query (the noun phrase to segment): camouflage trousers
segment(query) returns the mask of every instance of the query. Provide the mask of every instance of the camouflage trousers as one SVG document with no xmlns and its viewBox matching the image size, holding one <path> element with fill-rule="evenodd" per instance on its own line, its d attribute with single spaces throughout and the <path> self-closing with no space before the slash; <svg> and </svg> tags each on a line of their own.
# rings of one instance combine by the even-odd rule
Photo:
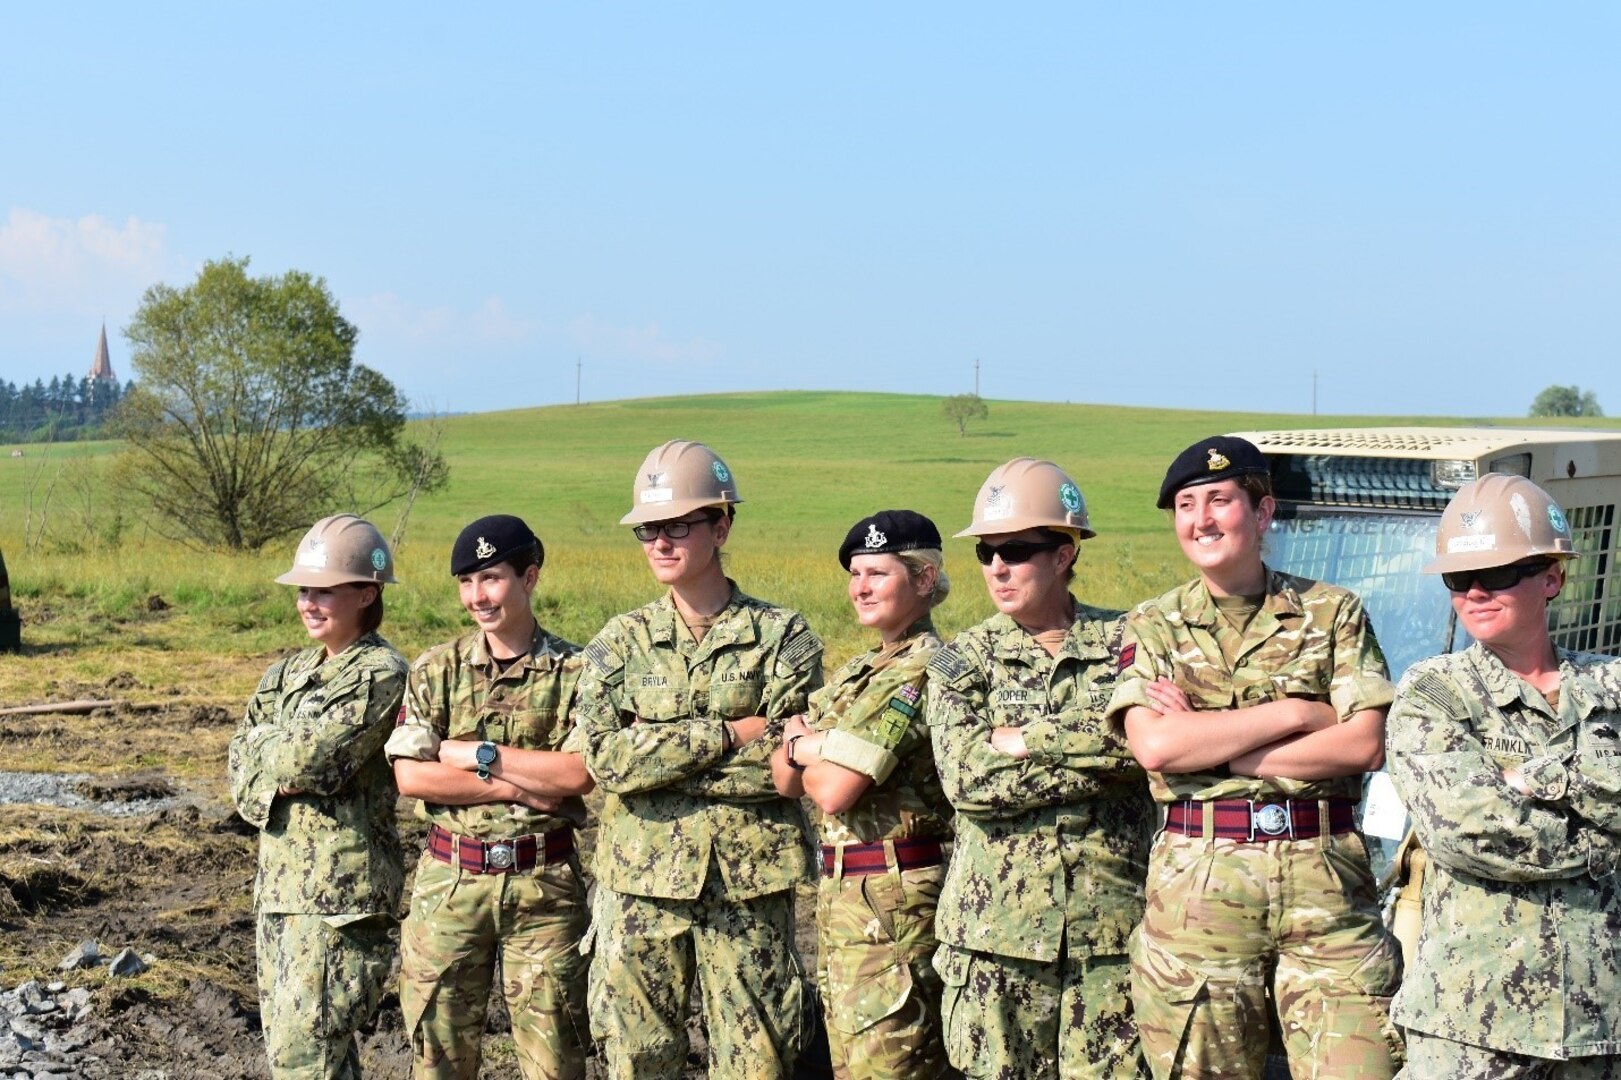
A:
<svg viewBox="0 0 1621 1080">
<path fill-rule="evenodd" d="M 608 1076 L 616 1080 L 681 1080 L 690 1043 L 685 1029 L 693 983 L 699 984 L 709 1049 L 709 1080 L 786 1080 L 802 1045 L 805 1010 L 803 972 L 793 944 L 793 893 L 791 889 L 740 901 L 720 896 L 720 874 L 712 867 L 702 893 L 696 900 L 672 900 L 619 893 L 598 884 L 594 898 L 589 1000 L 592 1030 L 604 1051 Z"/>
<path fill-rule="evenodd" d="M 949 1060 L 971 1080 L 1134 1080 L 1146 1076 L 1132 1014 L 1129 964 L 1124 956 L 1064 956 L 1055 962 L 1042 962 L 982 953 L 942 944 L 934 962 L 945 983 L 942 1009 Z"/>
<path fill-rule="evenodd" d="M 1410 1030 L 1407 1034 L 1407 1065 L 1399 1075 L 1404 1080 L 1429 1080 L 1436 1077 L 1451 1080 L 1621 1080 L 1621 1056 L 1591 1056 L 1559 1061 L 1488 1049 Z"/>
<path fill-rule="evenodd" d="M 394 958 L 393 917 L 384 915 L 335 916 L 262 913 L 257 920 L 257 978 L 266 1051 L 273 1080 L 358 1080 L 362 1076 L 355 1033 L 374 1016 L 383 996 Z"/>
<path fill-rule="evenodd" d="M 1270 989 L 1293 1080 L 1388 1080 L 1401 1063 L 1401 1041 L 1388 1016 L 1401 973 L 1400 950 L 1381 922 L 1374 881 L 1362 841 L 1356 834 L 1257 843 L 1160 833 L 1151 852 L 1144 919 L 1132 939 L 1133 994 L 1144 1052 L 1157 1080 L 1233 1080 L 1260 1077 L 1271 1028 Z"/>
<path fill-rule="evenodd" d="M 818 939 L 817 975 L 834 1071 L 838 1080 L 908 1080 L 915 1077 L 939 1078 L 955 1075 L 946 1062 L 940 1022 L 941 982 L 931 963 L 936 947 L 934 917 L 945 866 L 900 871 L 892 864 L 886 873 L 861 876 L 824 877 L 818 886 L 817 915 Z"/>
<path fill-rule="evenodd" d="M 410 910 L 401 933 L 400 1000 L 417 1080 L 470 1080 L 477 1075 L 490 993 L 498 965 L 519 1067 L 526 1080 L 580 1080 L 590 1048 L 585 1005 L 585 962 L 578 950 L 588 919 L 584 887 L 575 860 L 543 864 L 526 873 L 473 874 L 424 855 L 418 865 Z"/>
</svg>

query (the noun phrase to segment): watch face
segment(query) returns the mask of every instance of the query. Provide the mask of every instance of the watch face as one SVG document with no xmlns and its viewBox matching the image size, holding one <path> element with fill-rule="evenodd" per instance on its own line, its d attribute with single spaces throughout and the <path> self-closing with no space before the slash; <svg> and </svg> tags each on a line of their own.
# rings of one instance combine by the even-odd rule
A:
<svg viewBox="0 0 1621 1080">
<path fill-rule="evenodd" d="M 495 745 L 491 743 L 482 743 L 477 748 L 475 758 L 478 764 L 486 766 L 493 764 L 496 760 L 497 752 Z"/>
</svg>

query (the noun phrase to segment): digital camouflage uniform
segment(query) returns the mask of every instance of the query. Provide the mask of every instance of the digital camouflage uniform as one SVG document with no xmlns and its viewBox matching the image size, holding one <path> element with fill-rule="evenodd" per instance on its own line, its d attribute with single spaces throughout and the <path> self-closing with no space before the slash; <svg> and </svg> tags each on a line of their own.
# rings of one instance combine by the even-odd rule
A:
<svg viewBox="0 0 1621 1080">
<path fill-rule="evenodd" d="M 964 631 L 929 663 L 928 719 L 944 792 L 956 810 L 956 844 L 940 899 L 935 926 L 942 944 L 935 962 L 945 984 L 942 1010 L 950 1062 L 972 1079 L 1118 1078 L 1144 1075 L 1129 995 L 1128 936 L 1143 912 L 1143 885 L 1153 812 L 1143 773 L 1119 734 L 1102 721 L 1117 668 L 1121 613 L 1075 604 L 1075 622 L 1055 657 L 1005 613 Z M 1021 727 L 1029 755 L 1021 761 L 991 746 L 994 727 Z"/>
<path fill-rule="evenodd" d="M 836 873 L 819 881 L 817 981 L 822 997 L 834 1070 L 839 1079 L 905 1080 L 950 1075 L 939 1026 L 940 982 L 931 961 L 938 944 L 933 925 L 945 865 L 900 870 L 890 847 L 887 873 L 844 876 L 842 860 L 835 856 Z M 815 812 L 821 844 L 836 847 L 921 839 L 949 842 L 951 813 L 936 772 L 923 700 L 927 662 L 941 644 L 926 617 L 899 641 L 858 655 L 838 670 L 828 684 L 811 695 L 808 722 L 815 730 L 826 731 L 820 758 L 859 773 L 873 782 L 853 807 L 837 816 Z"/>
<path fill-rule="evenodd" d="M 1560 680 L 1556 708 L 1478 643 L 1463 651 L 1431 658 L 1409 669 L 1388 720 L 1388 767 L 1429 859 L 1418 952 L 1397 999 L 1395 1015 L 1413 1040 L 1409 1074 L 1423 1078 L 1428 1061 L 1466 1061 L 1447 1076 L 1621 1076 L 1621 884 L 1616 873 L 1621 844 L 1621 660 L 1558 650 Z M 1524 796 L 1504 782 L 1502 770 L 1518 767 L 1535 795 Z"/>
<path fill-rule="evenodd" d="M 477 1074 L 489 995 L 498 964 L 519 1065 L 527 1080 L 572 1080 L 583 1076 L 590 1043 L 585 1007 L 585 963 L 578 950 L 589 916 L 578 858 L 537 864 L 529 872 L 480 873 L 442 862 L 425 853 L 418 862 L 410 912 L 402 928 L 400 997 L 417 1080 L 469 1080 Z M 490 657 L 482 630 L 427 650 L 410 668 L 404 717 L 386 745 L 389 758 L 436 760 L 441 739 L 489 741 L 516 749 L 558 751 L 569 731 L 569 711 L 581 669 L 580 648 L 536 626 L 528 657 L 503 671 Z M 576 795 L 551 814 L 508 802 L 453 806 L 422 802 L 420 814 L 450 833 L 490 841 L 578 828 L 587 819 L 583 800 Z"/>
<path fill-rule="evenodd" d="M 405 681 L 406 661 L 374 631 L 329 660 L 319 645 L 273 664 L 261 681 L 229 746 L 229 776 L 234 803 L 243 819 L 261 830 L 254 904 L 257 915 L 257 968 L 262 1022 L 271 1071 L 276 1080 L 351 1080 L 361 1075 L 355 1032 L 376 1014 L 393 961 L 392 925 L 403 885 L 403 859 L 395 821 L 396 787 L 381 750 L 400 706 Z"/>
<path fill-rule="evenodd" d="M 610 1075 L 625 1080 L 681 1077 L 688 1046 L 685 1023 L 693 979 L 702 986 L 712 1079 L 787 1077 L 801 1043 L 803 976 L 793 945 L 793 887 L 808 876 L 807 846 L 798 806 L 775 793 L 768 762 L 786 717 L 804 711 L 808 693 L 821 685 L 822 645 L 797 613 L 748 597 L 733 586 L 730 600 L 699 642 L 681 620 L 669 595 L 610 621 L 587 648 L 570 748 L 583 750 L 590 773 L 607 793 L 591 868 L 599 884 L 594 898 L 589 998 L 592 1029 L 605 1051 Z M 722 721 L 763 714 L 772 721 L 768 735 L 726 754 Z"/>
<path fill-rule="evenodd" d="M 1269 1037 L 1269 980 L 1294 1077 L 1389 1078 L 1399 1065 L 1400 1041 L 1389 1022 L 1389 1001 L 1400 979 L 1400 949 L 1382 925 L 1376 888 L 1362 839 L 1357 833 L 1332 835 L 1314 838 L 1249 841 L 1161 832 L 1153 844 L 1145 918 L 1132 943 L 1134 997 L 1144 1050 L 1156 1077 L 1222 1079 L 1260 1075 Z M 1199 578 L 1140 606 L 1128 615 L 1121 675 L 1107 710 L 1117 725 L 1131 706 L 1153 707 L 1146 686 L 1162 676 L 1183 689 L 1195 711 L 1243 708 L 1289 697 L 1328 702 L 1344 721 L 1361 711 L 1386 707 L 1394 696 L 1383 657 L 1358 598 L 1344 589 L 1269 570 L 1263 604 L 1241 634 L 1228 625 Z M 1361 798 L 1361 775 L 1316 781 L 1238 776 L 1225 766 L 1198 773 L 1148 774 L 1156 802 L 1240 799 L 1278 803 Z M 1224 641 L 1239 659 L 1229 666 Z"/>
</svg>

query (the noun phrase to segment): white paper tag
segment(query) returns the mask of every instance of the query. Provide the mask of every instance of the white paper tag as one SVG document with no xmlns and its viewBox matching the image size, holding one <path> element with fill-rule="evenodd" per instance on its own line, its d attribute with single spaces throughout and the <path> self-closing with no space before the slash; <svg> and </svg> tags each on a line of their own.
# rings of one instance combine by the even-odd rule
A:
<svg viewBox="0 0 1621 1080">
<path fill-rule="evenodd" d="M 1388 774 L 1380 770 L 1369 777 L 1364 804 L 1362 825 L 1364 833 L 1398 842 L 1404 838 L 1407 824 L 1407 813 Z"/>
</svg>

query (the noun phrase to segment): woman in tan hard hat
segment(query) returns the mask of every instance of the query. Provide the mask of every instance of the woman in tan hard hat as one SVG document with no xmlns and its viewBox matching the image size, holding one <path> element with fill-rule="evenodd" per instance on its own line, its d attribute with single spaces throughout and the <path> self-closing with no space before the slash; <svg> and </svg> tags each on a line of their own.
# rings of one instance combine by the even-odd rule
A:
<svg viewBox="0 0 1621 1080">
<path fill-rule="evenodd" d="M 654 579 L 668 591 L 652 603 L 611 620 L 586 649 L 570 749 L 583 749 L 589 772 L 608 794 L 595 847 L 590 1008 L 592 1027 L 613 1078 L 640 1080 L 682 1077 L 687 1053 L 687 1006 L 695 981 L 701 989 L 712 1079 L 789 1077 L 801 1041 L 803 976 L 793 945 L 793 888 L 809 876 L 799 808 L 774 790 L 768 761 L 786 718 L 805 710 L 808 694 L 822 684 L 822 645 L 798 613 L 747 596 L 725 575 L 720 558 L 741 500 L 732 473 L 719 456 L 703 444 L 676 440 L 652 450 L 635 475 L 630 512 L 622 519 L 640 542 Z"/>
<path fill-rule="evenodd" d="M 229 780 L 240 816 L 261 830 L 256 888 L 258 982 L 263 1030 L 272 1076 L 287 1080 L 317 1077 L 346 1080 L 361 1076 L 355 1032 L 371 1019 L 381 1001 L 394 956 L 392 933 L 403 882 L 403 860 L 395 823 L 396 786 L 382 750 L 399 710 L 405 686 L 406 660 L 377 633 L 383 618 L 383 585 L 396 583 L 389 546 L 371 523 L 344 513 L 318 521 L 301 540 L 291 569 L 275 580 L 298 587 L 297 611 L 314 646 L 273 664 L 261 681 L 229 746 Z"/>
<path fill-rule="evenodd" d="M 939 784 L 922 699 L 928 661 L 940 646 L 929 613 L 949 592 L 937 526 L 913 510 L 886 510 L 862 519 L 850 529 L 838 552 L 859 623 L 880 633 L 879 645 L 847 662 L 811 699 L 809 713 L 792 718 L 771 761 L 778 791 L 791 799 L 808 794 L 817 808 L 820 839 L 817 976 L 835 1076 L 840 1079 L 950 1076 L 939 1025 L 940 982 L 930 963 L 938 944 L 933 925 L 952 813 Z"/>
<path fill-rule="evenodd" d="M 1156 1077 L 1231 1079 L 1262 1076 L 1274 1002 L 1291 1071 L 1295 1077 L 1389 1078 L 1399 1062 L 1399 1038 L 1388 1020 L 1389 999 L 1400 976 L 1400 952 L 1381 922 L 1376 887 L 1354 815 L 1364 773 L 1381 764 L 1384 714 L 1393 694 L 1383 657 L 1358 598 L 1344 589 L 1270 570 L 1263 562 L 1262 539 L 1275 510 L 1266 458 L 1243 438 L 1215 436 L 1190 445 L 1170 464 L 1158 497 L 1198 578 L 1131 611 L 1126 628 L 1122 672 L 1108 708 L 1144 767 L 1166 818 L 1151 854 L 1146 915 L 1133 941 L 1134 1000 L 1144 1053 Z"/>
<path fill-rule="evenodd" d="M 1143 883 L 1153 813 L 1142 769 L 1102 716 L 1120 659 L 1121 613 L 1079 603 L 1069 591 L 1080 542 L 1094 536 L 1080 490 L 1066 473 L 1051 462 L 1019 457 L 994 470 L 979 491 L 970 526 L 957 535 L 971 537 L 997 615 L 961 633 L 929 663 L 929 723 L 944 792 L 957 811 L 956 843 L 936 915 L 946 1041 L 951 1063 L 969 1077 L 1138 1077 L 1144 1074 L 1129 992 L 1128 936 L 1143 912 Z"/>
<path fill-rule="evenodd" d="M 1527 1077 L 1596 1080 L 1621 1076 L 1621 895 L 1616 874 L 1621 853 L 1621 660 L 1556 648 L 1548 630 L 1548 605 L 1567 585 L 1567 563 L 1576 556 L 1570 521 L 1544 490 L 1523 477 L 1488 474 L 1462 488 L 1444 510 L 1437 537 L 1437 557 L 1423 571 L 1441 575 L 1460 625 L 1475 642 L 1467 649 L 1422 660 L 1406 673 L 1389 719 L 1389 770 L 1428 858 L 1421 935 L 1396 1003 L 1395 1018 L 1408 1032 L 1408 1074 L 1417 1077 Z"/>
</svg>

